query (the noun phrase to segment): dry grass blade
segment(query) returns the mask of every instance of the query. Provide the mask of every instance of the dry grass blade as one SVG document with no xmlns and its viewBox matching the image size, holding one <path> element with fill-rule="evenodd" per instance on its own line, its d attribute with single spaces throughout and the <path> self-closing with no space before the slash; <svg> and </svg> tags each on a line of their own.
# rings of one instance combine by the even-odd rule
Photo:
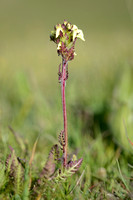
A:
<svg viewBox="0 0 133 200">
<path fill-rule="evenodd" d="M 127 138 L 129 142 L 132 146 L 133 148 L 133 142 L 129 139 L 128 135 L 127 128 L 125 124 L 125 121 L 123 120 L 124 127 L 125 129 L 125 133 Z"/>
<path fill-rule="evenodd" d="M 119 172 L 122 180 L 127 190 L 129 191 L 129 189 L 122 174 L 118 160 L 116 160 L 118 167 Z"/>
<path fill-rule="evenodd" d="M 21 147 L 22 151 L 25 151 L 26 147 L 26 145 L 24 141 L 20 136 L 20 135 L 15 132 L 11 126 L 8 126 L 9 129 L 14 136 L 17 142 L 20 146 L 20 149 Z"/>
<path fill-rule="evenodd" d="M 41 198 L 41 194 L 39 194 L 36 199 L 36 200 L 40 200 Z"/>
<path fill-rule="evenodd" d="M 79 184 L 85 172 L 85 171 L 84 169 L 81 175 L 77 181 L 76 184 L 70 193 L 71 195 L 75 189 Z"/>
<path fill-rule="evenodd" d="M 30 179 L 29 184 L 29 188 L 30 188 L 32 180 L 31 175 L 31 167 L 34 157 L 37 144 L 38 140 L 38 138 L 37 138 L 33 146 L 32 152 L 29 162 L 29 168 L 30 166 L 29 173 Z"/>
<path fill-rule="evenodd" d="M 31 166 L 32 163 L 34 158 L 36 148 L 38 140 L 38 138 L 37 138 L 33 146 L 32 153 L 30 158 L 29 165 Z"/>
</svg>

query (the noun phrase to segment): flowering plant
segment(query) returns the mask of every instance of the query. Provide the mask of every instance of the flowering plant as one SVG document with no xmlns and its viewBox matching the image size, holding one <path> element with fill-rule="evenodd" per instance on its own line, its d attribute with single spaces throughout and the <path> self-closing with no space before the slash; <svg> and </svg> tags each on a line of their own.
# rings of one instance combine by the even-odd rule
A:
<svg viewBox="0 0 133 200">
<path fill-rule="evenodd" d="M 59 136 L 59 142 L 63 151 L 63 163 L 64 169 L 68 167 L 67 156 L 68 137 L 67 132 L 67 116 L 66 111 L 65 92 L 65 86 L 66 81 L 68 78 L 68 61 L 70 61 L 74 59 L 75 51 L 75 43 L 77 39 L 78 38 L 79 38 L 84 41 L 85 41 L 83 33 L 81 29 L 77 29 L 79 28 L 75 25 L 73 25 L 65 20 L 63 24 L 58 24 L 55 26 L 53 31 L 51 31 L 50 39 L 56 43 L 57 45 L 57 53 L 62 56 L 62 71 L 61 68 L 61 63 L 59 66 L 59 70 L 58 74 L 59 76 L 59 80 L 61 83 L 62 104 L 63 108 L 63 114 L 64 128 L 61 132 Z M 75 161 L 76 165 L 78 163 L 78 166 L 75 171 L 78 169 L 82 161 L 82 159 L 80 159 Z M 70 162 L 68 163 L 70 163 L 73 165 L 75 165 L 75 164 Z"/>
</svg>

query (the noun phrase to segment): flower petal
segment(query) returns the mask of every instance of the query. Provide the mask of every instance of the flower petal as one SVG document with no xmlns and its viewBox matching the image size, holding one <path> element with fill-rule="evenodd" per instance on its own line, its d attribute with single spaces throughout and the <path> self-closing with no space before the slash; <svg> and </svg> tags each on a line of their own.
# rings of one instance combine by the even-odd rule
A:
<svg viewBox="0 0 133 200">
<path fill-rule="evenodd" d="M 57 50 L 60 50 L 61 44 L 61 42 L 60 42 L 57 47 Z"/>
<path fill-rule="evenodd" d="M 77 36 L 77 38 L 80 38 L 81 40 L 85 41 L 83 31 L 80 29 L 78 29 Z"/>
<path fill-rule="evenodd" d="M 78 30 L 78 27 L 75 25 L 73 25 L 72 28 L 73 32 L 75 30 Z"/>
<path fill-rule="evenodd" d="M 58 24 L 56 27 L 56 38 L 59 36 L 60 32 L 61 30 L 63 34 L 63 28 L 62 30 L 61 24 Z"/>
<path fill-rule="evenodd" d="M 73 42 L 77 36 L 77 32 L 78 34 L 77 30 L 74 30 L 73 33 Z"/>
</svg>

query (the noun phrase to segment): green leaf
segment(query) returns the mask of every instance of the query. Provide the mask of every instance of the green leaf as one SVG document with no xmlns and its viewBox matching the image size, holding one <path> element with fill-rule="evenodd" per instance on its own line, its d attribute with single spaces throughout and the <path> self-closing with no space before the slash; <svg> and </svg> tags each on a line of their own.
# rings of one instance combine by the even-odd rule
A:
<svg viewBox="0 0 133 200">
<path fill-rule="evenodd" d="M 65 181 L 66 179 L 67 178 L 71 176 L 78 171 L 79 167 L 80 167 L 83 160 L 82 158 L 78 160 L 77 160 L 73 162 L 74 161 L 70 161 L 69 165 L 68 163 L 65 169 L 61 170 L 59 170 L 57 175 L 54 179 L 55 181 L 59 181 L 60 180 Z"/>
</svg>

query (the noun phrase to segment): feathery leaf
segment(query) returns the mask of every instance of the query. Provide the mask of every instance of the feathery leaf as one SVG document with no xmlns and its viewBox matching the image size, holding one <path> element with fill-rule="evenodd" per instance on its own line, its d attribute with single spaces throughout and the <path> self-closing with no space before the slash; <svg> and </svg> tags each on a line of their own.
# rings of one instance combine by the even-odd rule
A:
<svg viewBox="0 0 133 200">
<path fill-rule="evenodd" d="M 54 161 L 57 161 L 59 157 L 59 149 L 57 144 L 52 147 L 50 152 L 46 163 L 42 171 L 40 176 L 41 178 L 44 177 L 48 179 L 49 178 L 54 174 L 56 167 L 56 162 Z"/>
<path fill-rule="evenodd" d="M 71 162 L 67 164 L 65 169 L 61 170 L 59 170 L 57 176 L 53 179 L 56 181 L 60 180 L 65 181 L 67 177 L 71 176 L 78 171 L 79 167 L 80 167 L 83 160 L 82 157 L 81 159 L 74 161 L 69 161 Z"/>
<path fill-rule="evenodd" d="M 65 143 L 64 131 L 61 131 L 58 138 L 59 142 L 60 146 L 61 144 L 61 150 L 63 146 L 65 146 L 66 141 Z"/>
</svg>

